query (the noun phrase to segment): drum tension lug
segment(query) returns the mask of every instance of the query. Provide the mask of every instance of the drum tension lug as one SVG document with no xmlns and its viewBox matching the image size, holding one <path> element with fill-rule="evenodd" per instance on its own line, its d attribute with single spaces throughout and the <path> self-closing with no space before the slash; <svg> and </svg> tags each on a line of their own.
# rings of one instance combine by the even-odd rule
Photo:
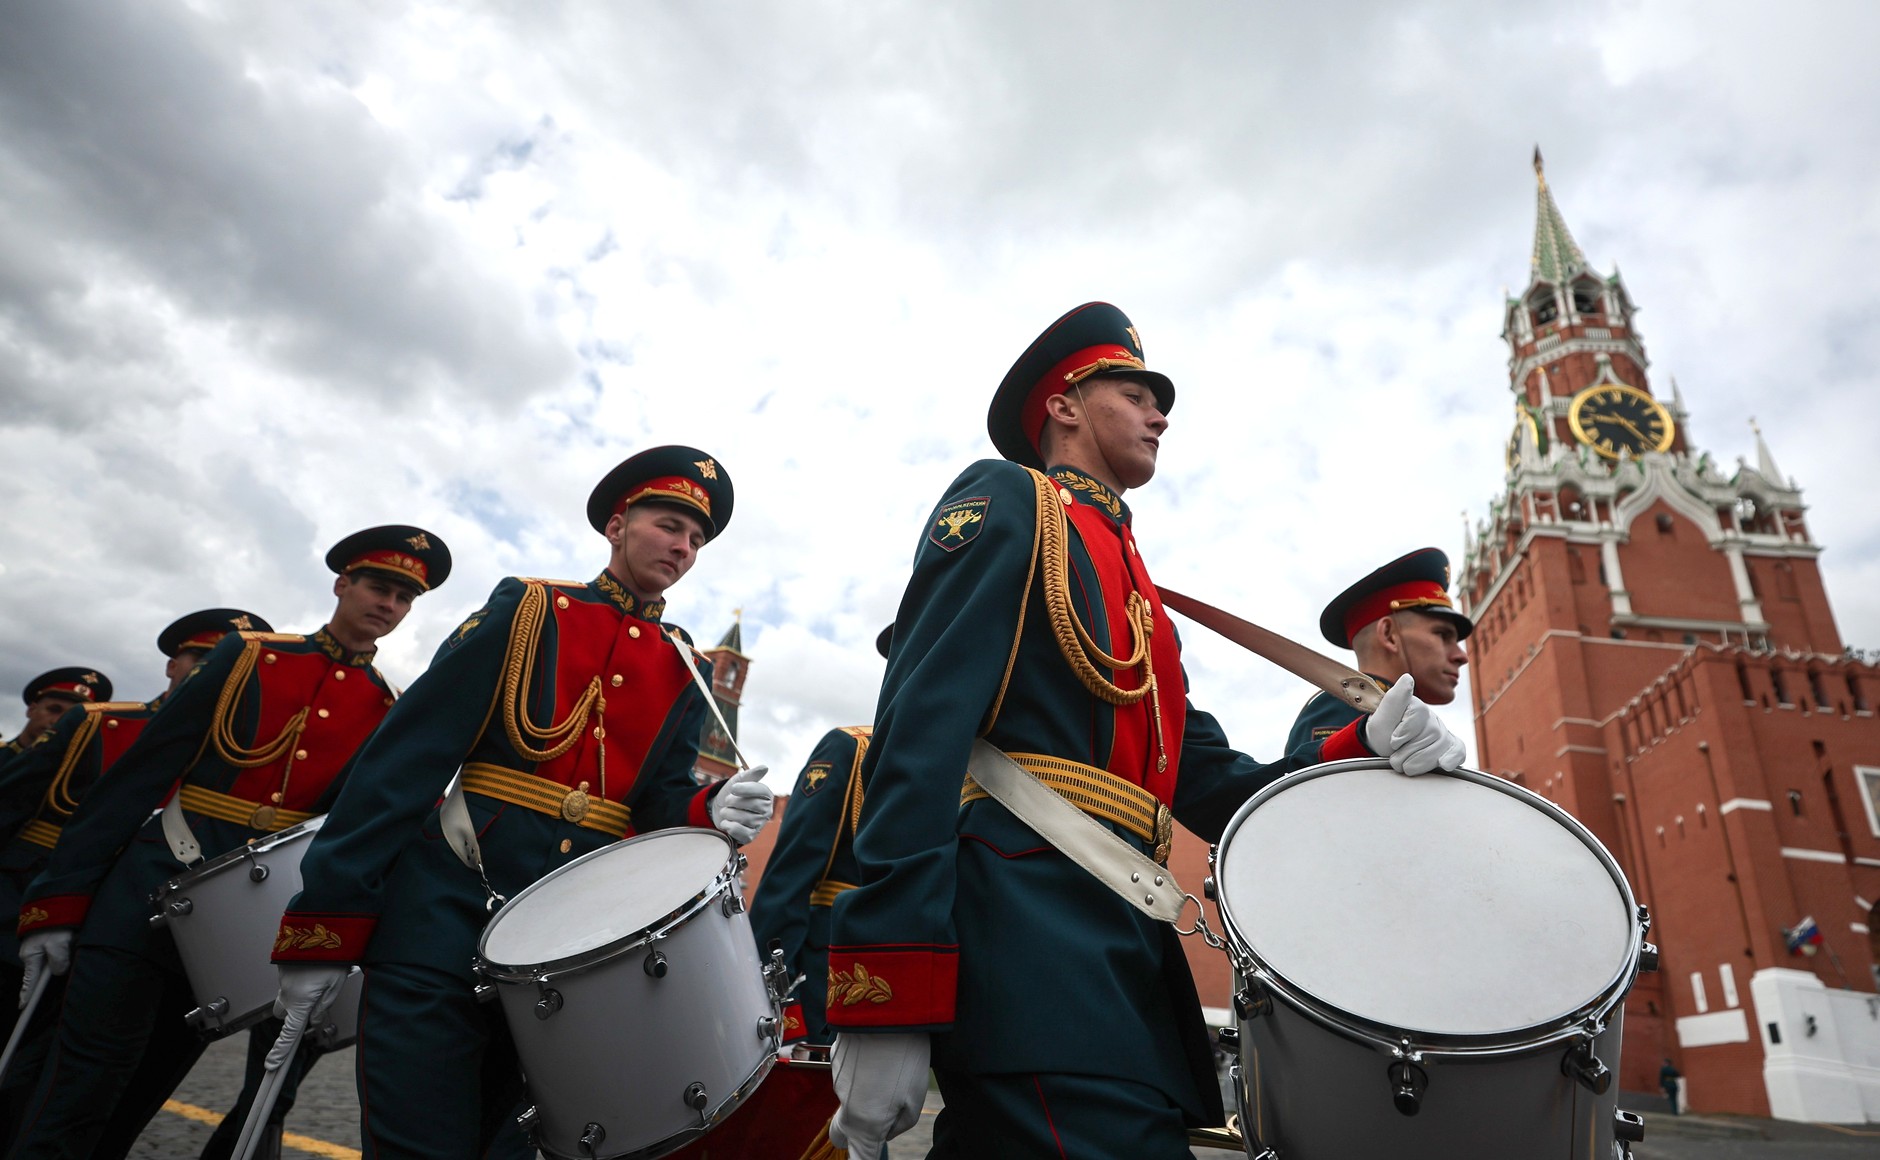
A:
<svg viewBox="0 0 1880 1160">
<path fill-rule="evenodd" d="M 1412 1117 L 1419 1113 L 1422 1099 L 1428 1085 L 1428 1077 L 1424 1069 L 1407 1059 L 1399 1059 L 1389 1066 L 1387 1074 L 1393 1088 L 1392 1097 L 1393 1104 L 1403 1116 Z"/>
<path fill-rule="evenodd" d="M 604 1140 L 606 1135 L 604 1128 L 598 1122 L 591 1122 L 586 1125 L 578 1143 L 584 1155 L 592 1157 L 598 1155 L 598 1148 Z"/>
<path fill-rule="evenodd" d="M 478 1003 L 487 1003 L 497 998 L 498 992 L 497 988 L 494 984 L 486 982 L 478 982 L 473 987 L 473 996 Z"/>
<path fill-rule="evenodd" d="M 534 1006 L 534 1012 L 538 1020 L 547 1020 L 562 1009 L 564 1002 L 563 997 L 559 991 L 543 985 L 537 1002 Z"/>
<path fill-rule="evenodd" d="M 1211 901 L 1218 901 L 1218 888 L 1216 879 L 1211 874 L 1203 880 L 1203 896 Z"/>
<path fill-rule="evenodd" d="M 1237 1014 L 1244 1020 L 1271 1015 L 1273 1008 L 1272 999 L 1264 987 L 1254 980 L 1247 980 L 1247 985 L 1234 995 L 1234 1003 Z"/>
<path fill-rule="evenodd" d="M 1221 1027 L 1216 1030 L 1216 1041 L 1221 1050 L 1231 1055 L 1238 1052 L 1240 1041 L 1239 1029 L 1235 1027 Z"/>
<path fill-rule="evenodd" d="M 656 949 L 649 952 L 643 962 L 643 970 L 649 976 L 656 979 L 664 978 L 668 974 L 669 966 L 666 956 L 660 951 Z"/>
<path fill-rule="evenodd" d="M 1645 1135 L 1645 1124 L 1641 1117 L 1634 1113 L 1621 1109 L 1614 1112 L 1614 1133 L 1616 1138 L 1629 1143 L 1642 1142 Z"/>
<path fill-rule="evenodd" d="M 1654 943 L 1646 942 L 1641 944 L 1638 960 L 1639 971 L 1655 973 L 1659 970 L 1660 960 L 1659 948 Z"/>
<path fill-rule="evenodd" d="M 1588 1040 L 1577 1045 L 1566 1054 L 1562 1066 L 1563 1073 L 1571 1077 L 1596 1095 L 1602 1095 L 1610 1088 L 1612 1081 L 1612 1071 L 1594 1053 L 1592 1042 Z"/>
<path fill-rule="evenodd" d="M 764 1015 L 757 1020 L 757 1035 L 760 1040 L 771 1040 L 777 1038 L 780 1021 L 775 1015 Z"/>
<path fill-rule="evenodd" d="M 708 1091 L 701 1082 L 694 1081 L 685 1088 L 683 1099 L 685 1104 L 699 1115 L 701 1127 L 706 1123 L 705 1111 L 710 1101 Z"/>
</svg>

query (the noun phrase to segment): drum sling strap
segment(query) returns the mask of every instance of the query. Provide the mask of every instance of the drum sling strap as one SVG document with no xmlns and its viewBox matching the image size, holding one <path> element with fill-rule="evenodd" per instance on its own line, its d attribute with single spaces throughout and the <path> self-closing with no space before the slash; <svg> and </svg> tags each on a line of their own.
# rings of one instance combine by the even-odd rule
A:
<svg viewBox="0 0 1880 1160">
<path fill-rule="evenodd" d="M 1162 866 L 1076 807 L 994 746 L 982 739 L 975 741 L 967 767 L 973 780 L 1011 813 L 1138 910 L 1159 921 L 1175 923 L 1192 897 L 1184 892 L 1168 868 Z"/>
</svg>

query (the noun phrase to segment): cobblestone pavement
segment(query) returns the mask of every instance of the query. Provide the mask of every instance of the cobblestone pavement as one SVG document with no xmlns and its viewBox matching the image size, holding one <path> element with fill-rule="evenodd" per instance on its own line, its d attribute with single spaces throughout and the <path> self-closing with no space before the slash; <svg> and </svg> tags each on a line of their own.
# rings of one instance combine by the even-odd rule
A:
<svg viewBox="0 0 1880 1160">
<path fill-rule="evenodd" d="M 1672 1117 L 1659 1098 L 1626 1096 L 1624 1105 L 1642 1113 L 1647 1120 L 1646 1141 L 1634 1147 L 1634 1160 L 1871 1160 L 1880 1154 L 1880 1125 L 1849 1127 L 1794 1124 L 1741 1117 L 1696 1115 Z M 170 1106 L 155 1119 L 131 1154 L 134 1160 L 186 1160 L 197 1155 L 213 1129 L 215 1120 L 234 1102 L 240 1086 L 246 1039 L 240 1036 L 211 1045 Z M 353 1078 L 353 1054 L 349 1049 L 324 1058 L 303 1083 L 297 1105 L 288 1120 L 290 1158 L 321 1156 L 336 1160 L 358 1157 L 357 1103 Z M 941 1105 L 938 1093 L 930 1093 L 920 1124 L 890 1144 L 887 1160 L 920 1160 L 929 1148 L 934 1116 Z M 1229 1160 L 1230 1152 L 1198 1148 L 1196 1160 Z"/>
</svg>

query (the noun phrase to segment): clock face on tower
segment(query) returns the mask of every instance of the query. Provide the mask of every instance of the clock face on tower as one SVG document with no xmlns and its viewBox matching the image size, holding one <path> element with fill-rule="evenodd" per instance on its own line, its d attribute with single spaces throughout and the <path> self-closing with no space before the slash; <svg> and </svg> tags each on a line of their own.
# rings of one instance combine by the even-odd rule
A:
<svg viewBox="0 0 1880 1160">
<path fill-rule="evenodd" d="M 1674 423 L 1668 411 L 1648 394 L 1633 387 L 1608 383 L 1587 389 L 1574 398 L 1569 409 L 1569 424 L 1576 438 L 1606 458 L 1617 458 L 1622 450 L 1636 456 L 1646 451 L 1664 451 L 1670 447 L 1674 433 Z"/>
</svg>

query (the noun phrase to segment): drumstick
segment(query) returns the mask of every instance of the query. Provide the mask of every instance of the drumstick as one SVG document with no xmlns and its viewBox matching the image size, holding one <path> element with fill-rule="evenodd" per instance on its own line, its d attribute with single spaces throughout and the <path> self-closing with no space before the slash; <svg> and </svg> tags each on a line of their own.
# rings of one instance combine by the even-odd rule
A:
<svg viewBox="0 0 1880 1160">
<path fill-rule="evenodd" d="M 286 1060 L 278 1069 L 266 1072 L 231 1155 L 231 1160 L 250 1160 L 257 1151 L 273 1108 L 284 1085 L 287 1071 L 293 1066 L 302 1035 L 297 1032 Z"/>
<path fill-rule="evenodd" d="M 13 1030 L 0 1057 L 0 1079 L 3 1079 L 32 1019 L 33 1015 L 49 984 L 50 974 L 42 970 L 36 977 Z"/>
<path fill-rule="evenodd" d="M 1368 713 L 1375 711 L 1382 695 L 1375 682 L 1361 673 L 1285 637 L 1176 591 L 1163 587 L 1158 589 L 1163 605 L 1187 616 L 1269 661 L 1313 684 L 1338 699 Z"/>
</svg>

